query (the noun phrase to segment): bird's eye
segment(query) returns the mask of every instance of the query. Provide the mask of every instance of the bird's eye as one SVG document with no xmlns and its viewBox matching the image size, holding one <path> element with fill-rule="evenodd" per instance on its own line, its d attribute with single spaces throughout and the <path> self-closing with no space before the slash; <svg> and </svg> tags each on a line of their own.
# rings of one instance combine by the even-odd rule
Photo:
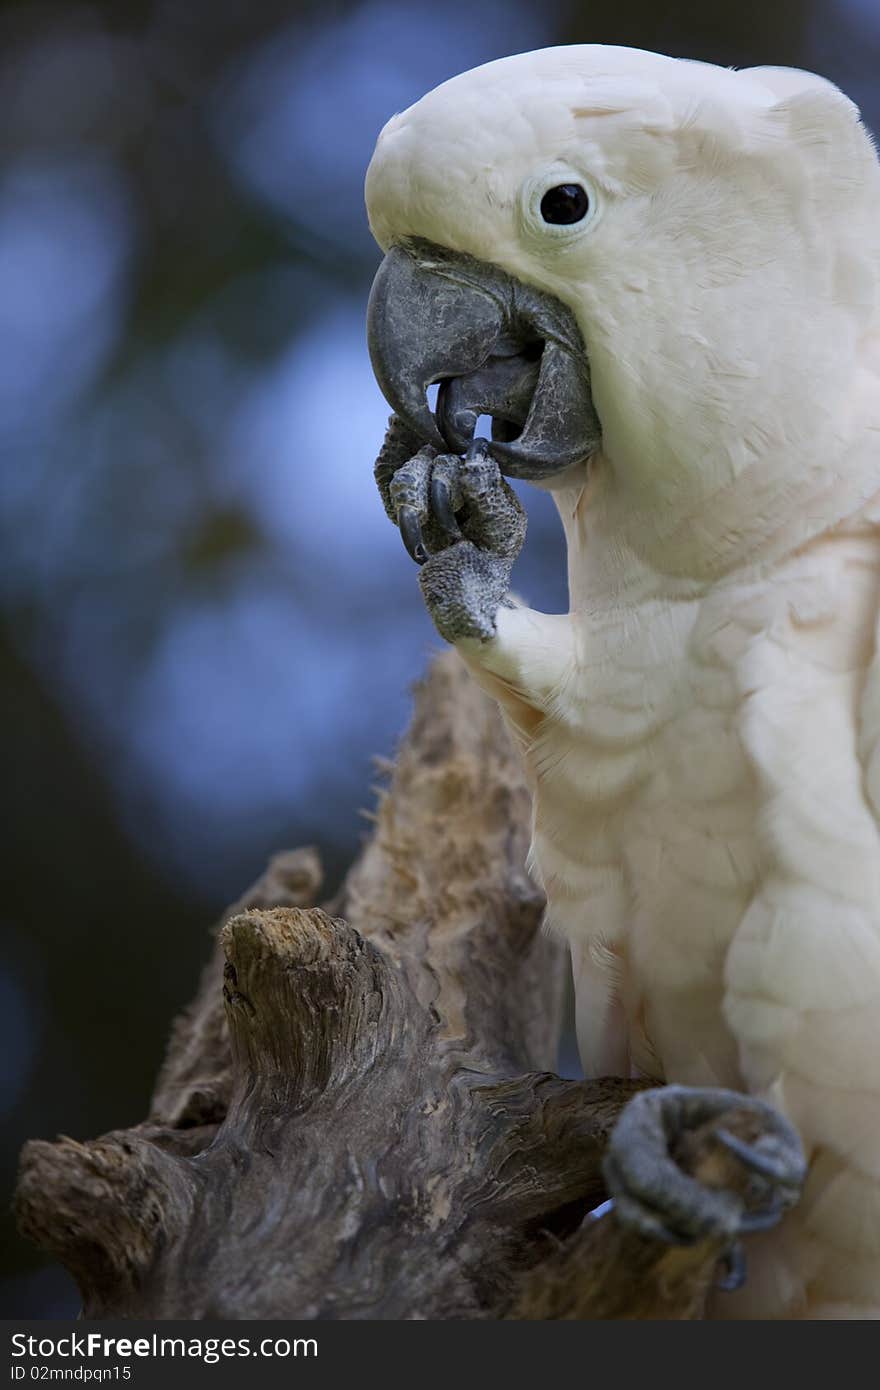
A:
<svg viewBox="0 0 880 1390">
<path fill-rule="evenodd" d="M 590 200 L 586 191 L 580 184 L 566 183 L 550 188 L 543 196 L 540 203 L 540 215 L 546 223 L 558 225 L 569 225 L 583 220 L 590 208 Z"/>
<path fill-rule="evenodd" d="M 565 254 L 583 246 L 585 234 L 590 233 L 601 219 L 604 202 L 601 190 L 594 183 L 589 172 L 560 159 L 551 165 L 542 165 L 525 179 L 519 190 L 519 220 L 521 233 L 536 255 Z"/>
</svg>

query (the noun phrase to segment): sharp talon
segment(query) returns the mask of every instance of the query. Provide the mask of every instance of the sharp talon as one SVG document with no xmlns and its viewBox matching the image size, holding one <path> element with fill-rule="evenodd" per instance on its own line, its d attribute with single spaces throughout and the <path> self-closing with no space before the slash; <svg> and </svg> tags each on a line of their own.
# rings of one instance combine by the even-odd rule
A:
<svg viewBox="0 0 880 1390">
<path fill-rule="evenodd" d="M 483 437 L 473 439 L 468 447 L 465 456 L 465 463 L 478 462 L 485 460 L 489 455 L 488 443 Z"/>
<path fill-rule="evenodd" d="M 744 1285 L 746 1277 L 746 1258 L 742 1245 L 737 1241 L 726 1251 L 722 1258 L 722 1266 L 723 1272 L 716 1285 L 718 1289 L 728 1292 L 736 1291 Z"/>
<path fill-rule="evenodd" d="M 739 1231 L 743 1234 L 756 1233 L 770 1229 L 776 1225 L 783 1216 L 785 1209 L 780 1203 L 775 1203 L 763 1211 L 745 1212 L 739 1220 Z"/>
<path fill-rule="evenodd" d="M 589 1218 L 596 1220 L 601 1218 L 613 1210 L 615 1204 L 613 1198 L 609 1198 L 595 1208 L 590 1210 L 588 1214 Z"/>
<path fill-rule="evenodd" d="M 398 509 L 397 519 L 400 532 L 407 550 L 414 562 L 420 565 L 425 563 L 427 556 L 423 540 L 420 521 L 416 511 L 412 506 L 404 505 Z"/>
<path fill-rule="evenodd" d="M 762 1153 L 755 1147 L 744 1142 L 723 1128 L 717 1128 L 716 1138 L 748 1168 L 759 1175 L 775 1181 L 780 1181 L 786 1177 L 786 1171 L 777 1159 Z"/>
<path fill-rule="evenodd" d="M 450 490 L 447 483 L 441 478 L 432 478 L 430 489 L 431 506 L 434 517 L 448 534 L 455 537 L 460 537 L 461 533 L 452 508 Z"/>
</svg>

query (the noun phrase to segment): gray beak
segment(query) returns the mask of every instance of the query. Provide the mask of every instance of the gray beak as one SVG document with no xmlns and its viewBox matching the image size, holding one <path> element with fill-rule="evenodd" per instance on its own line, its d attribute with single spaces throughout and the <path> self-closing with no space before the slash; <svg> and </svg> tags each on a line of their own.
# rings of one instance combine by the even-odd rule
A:
<svg viewBox="0 0 880 1390">
<path fill-rule="evenodd" d="M 465 453 L 481 415 L 492 417 L 490 451 L 506 475 L 539 481 L 587 460 L 600 444 L 601 431 L 591 397 L 589 365 L 583 341 L 571 311 L 556 299 L 524 284 L 497 267 L 421 240 L 393 246 L 375 276 L 368 309 L 368 342 L 375 376 L 390 406 L 420 439 L 442 452 Z M 440 383 L 435 414 L 429 409 L 426 392 L 432 383 Z"/>
</svg>

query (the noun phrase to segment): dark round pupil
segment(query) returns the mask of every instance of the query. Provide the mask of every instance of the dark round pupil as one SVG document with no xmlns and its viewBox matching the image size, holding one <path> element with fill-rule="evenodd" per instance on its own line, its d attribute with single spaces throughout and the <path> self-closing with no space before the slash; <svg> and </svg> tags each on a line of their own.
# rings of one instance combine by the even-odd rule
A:
<svg viewBox="0 0 880 1390">
<path fill-rule="evenodd" d="M 573 224 L 583 219 L 589 209 L 589 198 L 583 187 L 576 184 L 564 184 L 549 189 L 543 196 L 540 206 L 541 215 L 545 222 L 553 224 Z"/>
</svg>

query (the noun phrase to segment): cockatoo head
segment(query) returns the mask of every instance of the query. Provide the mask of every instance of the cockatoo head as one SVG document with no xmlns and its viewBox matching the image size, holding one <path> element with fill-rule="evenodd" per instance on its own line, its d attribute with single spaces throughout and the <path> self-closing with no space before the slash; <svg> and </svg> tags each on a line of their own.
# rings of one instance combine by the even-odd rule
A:
<svg viewBox="0 0 880 1390">
<path fill-rule="evenodd" d="M 822 78 L 789 69 L 730 70 L 635 50 L 593 45 L 550 49 L 500 60 L 452 79 L 388 122 L 379 139 L 365 185 L 371 229 L 386 255 L 376 279 L 368 318 L 375 372 L 390 402 L 428 442 L 460 452 L 480 413 L 494 416 L 492 452 L 509 475 L 566 483 L 591 455 L 601 455 L 617 489 L 673 528 L 705 513 L 708 498 L 721 498 L 754 469 L 761 473 L 761 506 L 785 489 L 784 469 L 805 468 L 836 432 L 862 341 L 877 330 L 880 257 L 880 170 L 853 103 Z M 436 416 L 426 407 L 426 386 L 442 382 Z"/>
</svg>

